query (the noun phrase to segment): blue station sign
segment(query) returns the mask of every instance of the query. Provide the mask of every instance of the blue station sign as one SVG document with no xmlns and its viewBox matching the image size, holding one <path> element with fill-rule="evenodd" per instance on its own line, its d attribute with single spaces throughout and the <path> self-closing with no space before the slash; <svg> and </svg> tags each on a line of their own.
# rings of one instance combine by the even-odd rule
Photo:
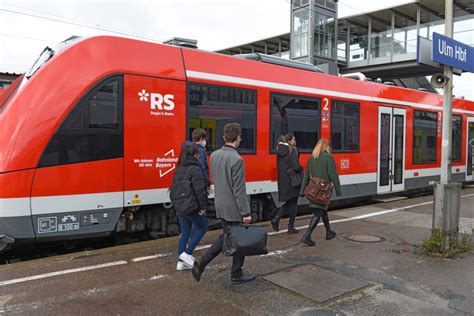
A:
<svg viewBox="0 0 474 316">
<path fill-rule="evenodd" d="M 474 47 L 465 44 L 442 35 L 435 32 L 433 33 L 432 60 L 435 62 L 442 64 L 448 65 L 452 67 L 464 70 L 470 72 L 474 72 Z"/>
</svg>

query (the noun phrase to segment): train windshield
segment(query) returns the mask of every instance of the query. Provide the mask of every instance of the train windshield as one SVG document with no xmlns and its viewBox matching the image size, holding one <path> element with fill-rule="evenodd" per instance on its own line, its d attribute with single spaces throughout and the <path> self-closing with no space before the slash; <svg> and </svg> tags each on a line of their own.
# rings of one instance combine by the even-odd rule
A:
<svg viewBox="0 0 474 316">
<path fill-rule="evenodd" d="M 55 55 L 68 46 L 72 43 L 80 39 L 80 37 L 78 36 L 72 36 L 59 44 L 55 47 L 54 48 L 46 47 L 42 52 L 31 68 L 26 74 L 26 78 L 28 79 L 39 69 Z"/>
</svg>

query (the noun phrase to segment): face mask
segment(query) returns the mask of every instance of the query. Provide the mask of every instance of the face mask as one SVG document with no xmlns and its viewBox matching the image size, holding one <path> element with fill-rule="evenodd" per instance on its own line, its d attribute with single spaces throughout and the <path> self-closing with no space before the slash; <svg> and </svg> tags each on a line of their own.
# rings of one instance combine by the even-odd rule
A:
<svg viewBox="0 0 474 316">
<path fill-rule="evenodd" d="M 201 144 L 203 147 L 206 147 L 207 143 L 206 140 L 203 140 Z"/>
</svg>

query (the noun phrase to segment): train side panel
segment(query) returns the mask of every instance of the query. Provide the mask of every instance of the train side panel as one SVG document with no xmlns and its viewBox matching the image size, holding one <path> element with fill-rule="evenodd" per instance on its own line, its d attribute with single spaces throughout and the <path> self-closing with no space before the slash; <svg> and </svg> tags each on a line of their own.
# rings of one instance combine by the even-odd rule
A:
<svg viewBox="0 0 474 316">
<path fill-rule="evenodd" d="M 124 205 L 128 207 L 169 202 L 168 189 L 172 183 L 172 179 L 177 163 L 182 144 L 186 138 L 185 132 L 186 128 L 186 81 L 172 80 L 160 78 L 131 75 L 125 75 L 125 93 L 124 97 L 125 109 L 125 133 L 124 144 L 125 148 L 124 167 L 125 186 Z"/>
</svg>

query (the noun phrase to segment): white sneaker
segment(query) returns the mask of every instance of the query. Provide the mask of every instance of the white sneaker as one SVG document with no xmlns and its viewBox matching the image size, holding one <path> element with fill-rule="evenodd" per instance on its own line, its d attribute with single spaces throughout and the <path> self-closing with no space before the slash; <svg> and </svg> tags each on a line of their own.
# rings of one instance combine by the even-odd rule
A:
<svg viewBox="0 0 474 316">
<path fill-rule="evenodd" d="M 179 260 L 183 261 L 185 263 L 189 266 L 193 267 L 194 265 L 195 258 L 191 255 L 190 255 L 185 252 L 184 252 L 179 255 Z"/>
<path fill-rule="evenodd" d="M 192 267 L 187 265 L 187 264 L 181 261 L 178 261 L 176 268 L 177 271 L 189 270 L 193 268 Z"/>
</svg>

